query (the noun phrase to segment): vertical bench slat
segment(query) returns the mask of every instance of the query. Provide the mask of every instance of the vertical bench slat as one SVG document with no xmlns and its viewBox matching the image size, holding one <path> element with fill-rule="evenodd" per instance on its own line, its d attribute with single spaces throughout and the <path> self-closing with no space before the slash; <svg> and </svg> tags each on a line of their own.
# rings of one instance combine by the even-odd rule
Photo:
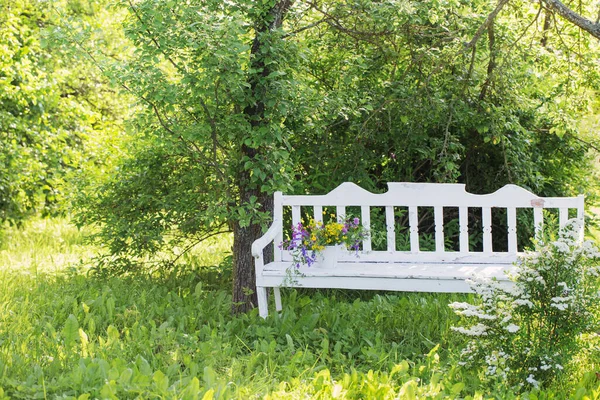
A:
<svg viewBox="0 0 600 400">
<path fill-rule="evenodd" d="M 301 206 L 292 206 L 292 222 L 293 226 L 298 226 L 296 225 L 300 222 L 301 216 Z"/>
<path fill-rule="evenodd" d="M 512 207 L 507 209 L 507 219 L 508 241 L 508 251 L 511 253 L 517 253 L 517 217 L 516 208 Z"/>
<path fill-rule="evenodd" d="M 443 206 L 435 206 L 434 209 L 435 232 L 436 252 L 441 253 L 445 251 L 444 240 L 443 214 Z"/>
<path fill-rule="evenodd" d="M 323 222 L 323 207 L 321 206 L 314 206 L 314 217 L 315 223 L 322 222 Z"/>
<path fill-rule="evenodd" d="M 582 195 L 578 196 L 578 201 L 579 203 L 577 209 L 577 217 L 581 224 L 581 228 L 579 233 L 579 237 L 578 239 L 580 243 L 583 242 L 584 238 L 584 207 L 584 198 Z"/>
<path fill-rule="evenodd" d="M 361 217 L 362 225 L 369 233 L 370 231 L 370 207 L 368 206 L 361 206 Z M 363 251 L 372 251 L 371 239 L 371 235 L 366 235 L 368 236 L 363 239 Z"/>
<path fill-rule="evenodd" d="M 491 222 L 492 224 L 491 211 L 491 207 L 482 207 L 483 232 L 483 253 L 492 253 L 492 229 Z"/>
<path fill-rule="evenodd" d="M 534 208 L 534 218 L 535 238 L 540 239 L 542 234 L 543 226 L 543 208 Z"/>
<path fill-rule="evenodd" d="M 462 205 L 459 209 L 459 225 L 460 235 L 459 239 L 460 247 L 460 252 L 465 252 L 463 253 L 469 252 L 469 247 L 468 224 L 468 207 Z"/>
<path fill-rule="evenodd" d="M 387 239 L 387 247 L 388 251 L 395 251 L 396 249 L 395 227 L 394 208 L 393 206 L 386 206 L 386 217 Z"/>
<path fill-rule="evenodd" d="M 337 206 L 336 208 L 337 220 L 338 222 L 342 222 L 346 217 L 346 213 L 345 208 L 344 206 Z"/>
<path fill-rule="evenodd" d="M 559 211 L 559 224 L 561 228 L 565 226 L 568 220 L 569 209 L 567 208 L 560 208 Z"/>
<path fill-rule="evenodd" d="M 418 218 L 418 210 L 417 206 L 409 206 L 409 224 L 410 236 L 411 252 L 415 253 L 420 251 L 419 246 L 419 241 Z"/>
<path fill-rule="evenodd" d="M 273 214 L 275 218 L 279 218 L 279 221 L 273 221 L 278 223 L 280 227 L 279 231 L 274 241 L 275 248 L 274 249 L 274 261 L 282 261 L 282 250 L 278 247 L 283 241 L 283 223 L 282 219 L 283 213 L 282 192 L 275 192 L 274 197 L 274 209 Z"/>
</svg>

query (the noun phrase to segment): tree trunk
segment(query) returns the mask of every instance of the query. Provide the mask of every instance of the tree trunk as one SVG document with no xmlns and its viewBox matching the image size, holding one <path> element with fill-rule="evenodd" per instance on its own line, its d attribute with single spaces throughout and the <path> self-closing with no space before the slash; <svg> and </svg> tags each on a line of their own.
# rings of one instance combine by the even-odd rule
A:
<svg viewBox="0 0 600 400">
<path fill-rule="evenodd" d="M 544 13 L 545 14 L 543 28 L 541 43 L 542 48 L 543 47 L 547 47 L 548 33 L 552 25 L 552 14 L 547 8 Z"/>
<path fill-rule="evenodd" d="M 236 222 L 234 228 L 233 259 L 233 297 L 232 312 L 236 314 L 246 312 L 257 306 L 257 297 L 255 291 L 256 278 L 253 260 L 251 252 L 251 246 L 253 242 L 260 234 L 256 232 L 261 228 L 257 225 L 251 225 L 247 227 L 242 227 Z"/>
<path fill-rule="evenodd" d="M 256 277 L 254 264 L 251 249 L 252 243 L 262 235 L 261 225 L 257 224 L 252 224 L 245 227 L 241 227 L 239 222 L 235 222 L 233 229 L 234 236 L 233 251 L 233 297 L 232 312 L 236 314 L 246 312 L 257 306 L 256 283 Z M 273 206 L 273 199 L 272 195 L 261 194 L 254 190 L 245 193 L 242 197 L 247 203 L 252 195 L 257 196 L 262 206 L 260 211 L 269 211 L 272 216 Z M 266 262 L 273 260 L 273 246 L 268 246 L 264 253 Z"/>
<path fill-rule="evenodd" d="M 273 5 L 263 16 L 261 21 L 255 21 L 255 35 L 250 54 L 250 60 L 251 70 L 261 72 L 257 74 L 249 74 L 248 81 L 252 97 L 255 101 L 243 110 L 253 128 L 267 126 L 271 122 L 265 120 L 265 99 L 268 88 L 263 81 L 273 72 L 272 64 L 266 65 L 264 61 L 265 54 L 269 53 L 262 40 L 264 34 L 280 28 L 293 0 L 280 0 Z M 234 222 L 233 269 L 233 298 L 232 313 L 239 313 L 245 312 L 257 306 L 257 299 L 255 291 L 256 279 L 254 264 L 251 252 L 251 244 L 262 235 L 261 227 L 253 220 L 249 226 L 242 227 L 239 222 Z M 240 197 L 240 206 L 250 203 L 251 197 L 256 197 L 262 211 L 268 211 L 272 216 L 273 206 L 273 193 L 262 193 L 256 183 L 252 184 L 250 173 L 241 164 L 237 181 Z M 241 148 L 241 159 L 253 159 L 259 155 L 263 155 L 266 150 L 260 148 L 256 148 L 243 144 Z M 272 248 L 265 251 L 265 260 L 271 260 L 273 252 Z"/>
</svg>

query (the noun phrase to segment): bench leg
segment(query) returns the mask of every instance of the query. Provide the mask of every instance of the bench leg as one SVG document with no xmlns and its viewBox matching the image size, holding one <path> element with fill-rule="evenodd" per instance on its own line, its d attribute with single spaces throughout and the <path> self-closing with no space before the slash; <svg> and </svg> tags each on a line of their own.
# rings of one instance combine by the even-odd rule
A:
<svg viewBox="0 0 600 400">
<path fill-rule="evenodd" d="M 278 311 L 278 312 L 282 310 L 282 304 L 281 299 L 280 288 L 279 287 L 275 287 L 273 288 L 274 292 L 275 302 L 276 307 L 276 311 Z"/>
<path fill-rule="evenodd" d="M 257 293 L 258 303 L 259 313 L 260 317 L 265 318 L 268 316 L 268 309 L 267 292 L 266 287 L 257 287 Z"/>
</svg>

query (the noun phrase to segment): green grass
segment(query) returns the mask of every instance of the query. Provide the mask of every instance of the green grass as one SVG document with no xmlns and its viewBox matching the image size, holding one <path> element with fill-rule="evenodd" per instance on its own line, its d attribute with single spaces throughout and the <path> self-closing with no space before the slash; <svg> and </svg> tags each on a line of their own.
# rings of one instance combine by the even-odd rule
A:
<svg viewBox="0 0 600 400">
<path fill-rule="evenodd" d="M 465 300 L 465 295 L 357 292 L 332 290 L 320 291 L 284 290 L 284 313 L 262 320 L 255 312 L 235 317 L 230 314 L 231 303 L 228 261 L 222 262 L 230 243 L 229 237 L 210 243 L 184 259 L 190 265 L 175 276 L 134 276 L 105 279 L 93 278 L 83 266 L 97 250 L 84 244 L 81 233 L 63 221 L 39 220 L 29 224 L 22 230 L 8 230 L 0 246 L 0 398 L 130 398 L 153 399 L 270 398 L 274 399 L 335 398 L 359 399 L 464 398 L 515 398 L 514 393 L 500 385 L 493 387 L 482 386 L 476 372 L 464 371 L 456 366 L 456 357 L 464 341 L 449 331 L 456 319 L 447 306 L 448 301 Z M 574 377 L 542 392 L 527 394 L 526 398 L 600 398 L 595 372 L 600 370 L 599 361 L 586 357 L 576 367 Z"/>
<path fill-rule="evenodd" d="M 0 229 L 0 266 L 1 270 L 35 275 L 39 272 L 58 272 L 92 257 L 96 253 L 96 248 L 84 244 L 86 231 L 80 231 L 74 226 L 67 223 L 63 220 L 51 219 L 36 219 L 28 222 L 23 229 L 11 228 Z"/>
</svg>

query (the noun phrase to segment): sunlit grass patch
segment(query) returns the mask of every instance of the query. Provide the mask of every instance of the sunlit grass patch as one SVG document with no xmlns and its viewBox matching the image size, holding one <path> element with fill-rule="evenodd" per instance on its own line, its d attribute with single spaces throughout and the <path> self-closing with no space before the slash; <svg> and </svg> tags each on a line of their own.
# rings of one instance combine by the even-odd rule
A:
<svg viewBox="0 0 600 400">
<path fill-rule="evenodd" d="M 222 263 L 224 258 L 231 255 L 233 240 L 233 234 L 222 234 L 207 239 L 195 246 L 182 256 L 180 262 L 185 265 L 194 267 L 203 266 L 216 266 Z"/>
<path fill-rule="evenodd" d="M 26 222 L 22 228 L 12 227 L 7 227 L 0 237 L 0 271 L 4 270 L 19 271 L 23 273 L 56 272 L 74 264 L 90 259 L 97 252 L 96 248 L 85 243 L 86 229 L 80 230 L 65 219 L 34 219 Z"/>
</svg>

